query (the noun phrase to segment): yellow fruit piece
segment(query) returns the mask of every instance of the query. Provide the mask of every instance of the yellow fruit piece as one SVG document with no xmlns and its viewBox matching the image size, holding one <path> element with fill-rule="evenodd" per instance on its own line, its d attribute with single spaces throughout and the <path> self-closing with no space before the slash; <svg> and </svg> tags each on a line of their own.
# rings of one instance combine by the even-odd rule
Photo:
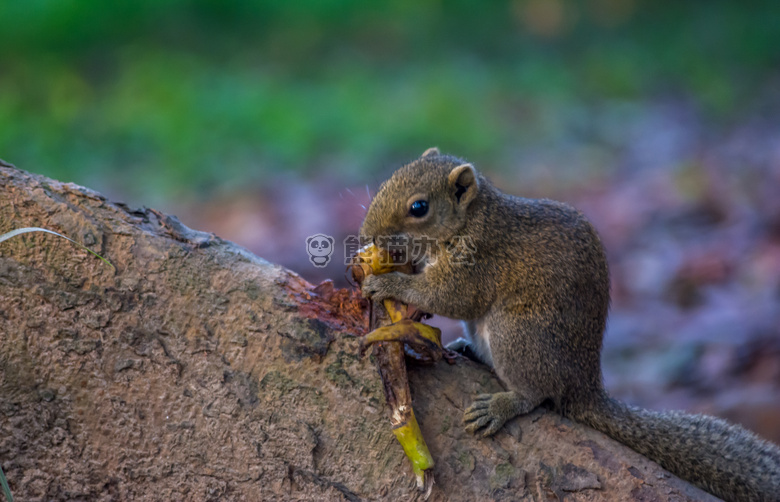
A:
<svg viewBox="0 0 780 502">
<path fill-rule="evenodd" d="M 392 324 L 381 327 L 367 334 L 362 341 L 364 347 L 380 342 L 396 341 L 414 345 L 421 345 L 432 350 L 441 349 L 441 331 L 437 328 L 407 319 L 402 319 Z"/>
<path fill-rule="evenodd" d="M 357 254 L 357 259 L 366 276 L 367 275 L 380 275 L 394 271 L 394 264 L 389 252 L 385 249 L 380 248 L 373 244 L 370 244 L 360 249 Z"/>
</svg>

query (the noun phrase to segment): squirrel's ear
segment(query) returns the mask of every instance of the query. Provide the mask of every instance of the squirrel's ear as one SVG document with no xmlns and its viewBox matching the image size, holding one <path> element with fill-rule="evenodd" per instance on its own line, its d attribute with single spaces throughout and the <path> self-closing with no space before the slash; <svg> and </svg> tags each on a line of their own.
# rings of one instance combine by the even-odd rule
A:
<svg viewBox="0 0 780 502">
<path fill-rule="evenodd" d="M 476 171 L 472 164 L 466 163 L 452 169 L 448 177 L 448 182 L 454 190 L 454 194 L 458 203 L 467 206 L 476 196 L 478 189 L 478 181 Z"/>
<path fill-rule="evenodd" d="M 423 158 L 430 156 L 433 156 L 440 155 L 440 150 L 436 147 L 432 147 L 425 150 L 421 156 Z"/>
</svg>

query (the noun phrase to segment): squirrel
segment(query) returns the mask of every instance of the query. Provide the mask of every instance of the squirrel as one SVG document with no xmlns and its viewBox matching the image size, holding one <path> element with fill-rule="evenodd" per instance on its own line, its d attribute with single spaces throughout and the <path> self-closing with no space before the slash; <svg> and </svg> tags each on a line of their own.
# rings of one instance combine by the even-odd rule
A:
<svg viewBox="0 0 780 502">
<path fill-rule="evenodd" d="M 383 246 L 402 237 L 408 259 L 414 250 L 419 257 L 414 274 L 393 273 L 368 276 L 362 286 L 362 295 L 373 300 L 396 299 L 430 313 L 462 320 L 471 351 L 483 362 L 492 367 L 509 391 L 478 396 L 464 414 L 465 429 L 487 437 L 496 433 L 506 421 L 544 404 L 562 415 L 596 429 L 653 460 L 672 473 L 725 500 L 730 501 L 780 501 L 780 448 L 743 428 L 714 417 L 673 411 L 657 412 L 634 407 L 610 397 L 603 386 L 600 356 L 610 300 L 610 280 L 605 252 L 597 232 L 581 212 L 562 202 L 515 197 L 498 191 L 471 163 L 430 148 L 419 158 L 397 170 L 379 189 L 368 209 L 360 230 L 361 242 Z M 468 246 L 467 260 L 452 251 L 460 242 Z"/>
</svg>

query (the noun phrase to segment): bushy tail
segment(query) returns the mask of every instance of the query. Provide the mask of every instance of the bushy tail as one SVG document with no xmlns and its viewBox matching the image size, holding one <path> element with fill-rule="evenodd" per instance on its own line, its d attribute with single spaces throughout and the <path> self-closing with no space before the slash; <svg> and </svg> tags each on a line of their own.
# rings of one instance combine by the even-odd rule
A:
<svg viewBox="0 0 780 502">
<path fill-rule="evenodd" d="M 711 416 L 686 414 L 681 412 L 656 412 L 630 406 L 604 394 L 591 405 L 568 410 L 567 415 L 604 433 L 653 460 L 672 473 L 729 502 L 780 502 L 780 448 L 743 428 Z"/>
</svg>

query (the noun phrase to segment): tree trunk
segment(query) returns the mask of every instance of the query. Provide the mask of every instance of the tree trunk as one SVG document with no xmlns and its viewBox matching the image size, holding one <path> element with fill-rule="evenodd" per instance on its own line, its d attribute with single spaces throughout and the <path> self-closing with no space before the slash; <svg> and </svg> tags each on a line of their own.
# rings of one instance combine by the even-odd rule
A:
<svg viewBox="0 0 780 502">
<path fill-rule="evenodd" d="M 316 288 L 296 275 L 213 235 L 190 230 L 175 219 L 150 209 L 135 209 L 110 201 L 90 190 L 24 172 L 0 161 L 0 234 L 21 227 L 38 226 L 60 232 L 90 247 L 113 263 L 116 270 L 66 241 L 45 233 L 28 234 L 0 243 L 0 461 L 17 500 L 409 500 L 418 497 L 412 470 L 392 432 L 381 384 L 372 360 L 358 357 L 358 336 L 365 332 L 365 315 L 357 293 L 322 285 Z M 460 417 L 474 395 L 502 389 L 488 369 L 462 358 L 455 365 L 408 366 L 416 414 L 436 463 L 432 500 L 715 500 L 636 453 L 597 432 L 542 410 L 512 421 L 492 439 L 478 439 L 463 431 Z"/>
</svg>

